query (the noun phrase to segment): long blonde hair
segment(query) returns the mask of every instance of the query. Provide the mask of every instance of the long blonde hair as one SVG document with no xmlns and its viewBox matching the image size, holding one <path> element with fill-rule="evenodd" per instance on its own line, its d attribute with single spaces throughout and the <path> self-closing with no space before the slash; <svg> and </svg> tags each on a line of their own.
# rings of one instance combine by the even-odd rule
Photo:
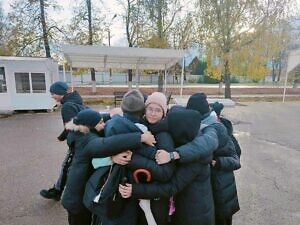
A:
<svg viewBox="0 0 300 225">
<path fill-rule="evenodd" d="M 65 127 L 67 130 L 74 131 L 78 131 L 82 133 L 86 134 L 90 132 L 90 130 L 87 126 L 83 125 L 78 125 L 74 124 L 73 119 L 71 121 L 66 124 L 65 123 Z"/>
</svg>

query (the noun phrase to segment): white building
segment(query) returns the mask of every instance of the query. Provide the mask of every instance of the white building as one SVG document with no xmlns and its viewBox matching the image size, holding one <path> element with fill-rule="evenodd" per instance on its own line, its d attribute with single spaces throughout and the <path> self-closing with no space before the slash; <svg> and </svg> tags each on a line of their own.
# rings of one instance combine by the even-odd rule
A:
<svg viewBox="0 0 300 225">
<path fill-rule="evenodd" d="M 52 83 L 58 80 L 58 64 L 53 59 L 45 58 L 23 57 L 12 57 L 0 56 L 0 110 L 26 110 L 51 109 L 55 103 L 49 92 L 49 88 Z"/>
</svg>

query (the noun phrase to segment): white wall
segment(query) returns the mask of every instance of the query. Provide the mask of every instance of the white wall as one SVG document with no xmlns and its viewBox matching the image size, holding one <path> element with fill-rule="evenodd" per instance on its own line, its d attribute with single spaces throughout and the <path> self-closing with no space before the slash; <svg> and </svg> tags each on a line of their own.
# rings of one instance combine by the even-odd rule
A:
<svg viewBox="0 0 300 225">
<path fill-rule="evenodd" d="M 51 96 L 49 92 L 49 88 L 52 83 L 58 80 L 58 64 L 50 59 L 42 58 L 30 58 L 26 57 L 22 58 L 18 58 L 14 57 L 10 60 L 6 58 L 5 60 L 1 60 L 0 56 L 0 65 L 5 65 L 5 71 L 7 87 L 7 94 L 0 95 L 0 109 L 5 110 L 23 110 L 46 109 L 51 109 L 55 103 Z M 15 73 L 19 73 L 45 73 L 46 90 L 45 93 L 16 93 Z"/>
</svg>

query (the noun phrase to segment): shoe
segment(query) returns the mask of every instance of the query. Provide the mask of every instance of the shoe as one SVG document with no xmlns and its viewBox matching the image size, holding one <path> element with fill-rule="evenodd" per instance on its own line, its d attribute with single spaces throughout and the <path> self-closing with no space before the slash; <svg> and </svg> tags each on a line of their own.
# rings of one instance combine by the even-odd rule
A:
<svg viewBox="0 0 300 225">
<path fill-rule="evenodd" d="M 40 191 L 40 195 L 45 198 L 48 199 L 52 199 L 56 201 L 59 201 L 61 198 L 61 192 L 56 189 L 54 188 L 55 187 L 51 188 L 47 190 L 44 189 Z"/>
</svg>

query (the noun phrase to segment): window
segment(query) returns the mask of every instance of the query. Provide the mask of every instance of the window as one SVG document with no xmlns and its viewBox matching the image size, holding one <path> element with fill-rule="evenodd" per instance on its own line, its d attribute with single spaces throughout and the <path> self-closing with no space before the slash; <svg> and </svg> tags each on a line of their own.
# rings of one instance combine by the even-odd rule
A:
<svg viewBox="0 0 300 225">
<path fill-rule="evenodd" d="M 7 92 L 6 79 L 5 75 L 5 71 L 4 67 L 0 67 L 0 93 L 5 93 Z"/>
<path fill-rule="evenodd" d="M 29 73 L 15 73 L 15 77 L 16 91 L 18 93 L 30 93 L 30 88 Z"/>
<path fill-rule="evenodd" d="M 45 93 L 46 91 L 46 90 L 45 73 L 31 73 L 32 87 L 33 93 Z"/>
</svg>

